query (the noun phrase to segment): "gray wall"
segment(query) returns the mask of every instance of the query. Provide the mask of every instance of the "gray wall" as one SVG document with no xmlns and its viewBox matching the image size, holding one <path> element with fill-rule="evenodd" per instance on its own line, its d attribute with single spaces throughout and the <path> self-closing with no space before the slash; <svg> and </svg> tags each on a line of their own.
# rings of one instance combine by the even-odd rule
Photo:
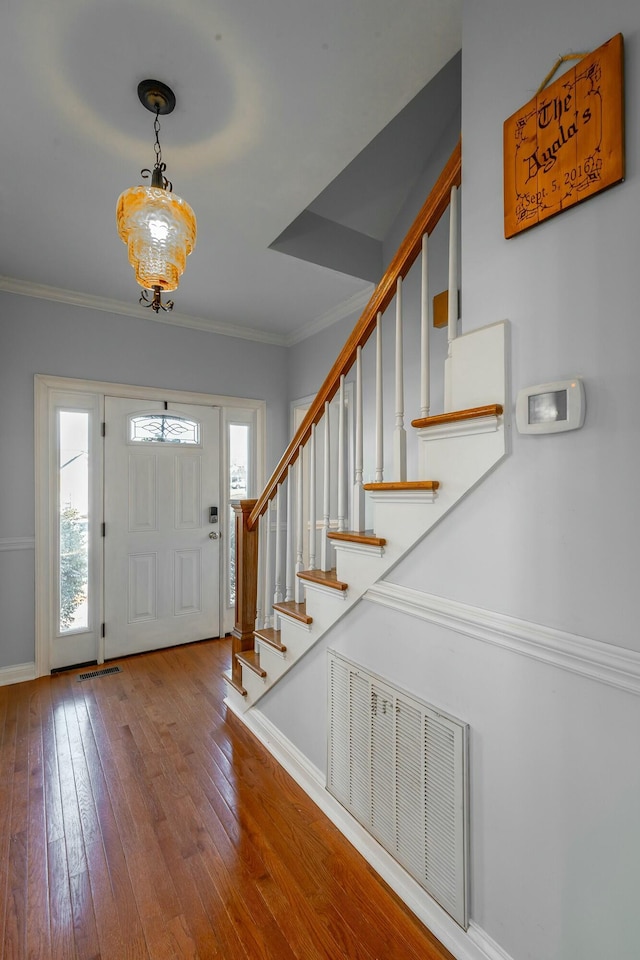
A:
<svg viewBox="0 0 640 960">
<path fill-rule="evenodd" d="M 262 399 L 267 402 L 267 469 L 272 470 L 286 442 L 286 348 L 198 331 L 142 318 L 131 318 L 27 297 L 0 293 L 0 476 L 0 547 L 0 600 L 0 667 L 34 661 L 34 558 L 33 549 L 7 549 L 9 539 L 34 537 L 34 374 L 42 374 Z"/>
<path fill-rule="evenodd" d="M 637 263 L 640 246 L 640 133 L 637 117 L 640 102 L 639 47 L 640 9 L 634 0 L 618 0 L 603 7 L 594 4 L 584 19 L 582 3 L 547 0 L 532 5 L 496 0 L 465 6 L 463 58 L 463 328 L 467 330 L 508 317 L 512 331 L 512 402 L 521 387 L 578 375 L 584 378 L 587 400 L 586 424 L 580 432 L 543 436 L 521 436 L 513 429 L 513 454 L 499 471 L 414 553 L 393 579 L 411 586 L 425 586 L 422 570 L 429 569 L 428 591 L 588 637 L 640 651 L 636 609 L 638 511 L 636 475 L 640 465 L 639 428 L 636 416 L 637 359 L 640 354 L 640 274 Z M 502 122 L 526 102 L 562 50 L 592 50 L 621 30 L 626 38 L 626 181 L 507 241 L 503 235 Z"/>
<path fill-rule="evenodd" d="M 553 664 L 553 637 L 571 635 L 579 648 L 603 655 L 607 644 L 640 652 L 635 605 L 639 516 L 636 491 L 640 454 L 636 409 L 637 359 L 640 354 L 639 290 L 640 210 L 640 8 L 635 0 L 614 0 L 605 6 L 570 0 L 488 0 L 481 4 L 463 0 L 463 331 L 507 318 L 512 326 L 512 397 L 524 386 L 575 375 L 585 378 L 588 417 L 581 432 L 537 437 L 514 435 L 508 459 L 442 522 L 388 577 L 396 584 L 512 617 L 536 637 L 551 638 L 546 663 L 455 629 L 363 602 L 335 627 L 263 701 L 265 713 L 320 771 L 326 764 L 326 647 L 330 647 L 470 724 L 471 736 L 471 810 L 472 920 L 494 955 L 517 960 L 637 960 L 639 943 L 636 919 L 637 864 L 640 860 L 638 733 L 640 726 L 640 697 L 592 677 Z M 528 100 L 561 52 L 595 49 L 619 30 L 625 35 L 626 181 L 512 240 L 503 239 L 503 121 Z M 637 658 L 631 657 L 628 676 L 636 675 Z"/>
</svg>

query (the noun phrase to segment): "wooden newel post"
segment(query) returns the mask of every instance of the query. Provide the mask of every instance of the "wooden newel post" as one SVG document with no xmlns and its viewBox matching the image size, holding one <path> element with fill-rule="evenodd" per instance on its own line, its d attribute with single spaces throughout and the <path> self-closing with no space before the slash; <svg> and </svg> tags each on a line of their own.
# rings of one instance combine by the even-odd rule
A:
<svg viewBox="0 0 640 960">
<path fill-rule="evenodd" d="M 258 556 L 259 528 L 257 524 L 251 530 L 248 526 L 249 516 L 257 501 L 253 499 L 232 502 L 232 506 L 235 512 L 236 558 L 236 579 L 235 624 L 232 636 L 232 681 L 241 687 L 242 677 L 241 665 L 237 662 L 235 654 L 244 651 L 253 649 L 257 602 Z"/>
</svg>

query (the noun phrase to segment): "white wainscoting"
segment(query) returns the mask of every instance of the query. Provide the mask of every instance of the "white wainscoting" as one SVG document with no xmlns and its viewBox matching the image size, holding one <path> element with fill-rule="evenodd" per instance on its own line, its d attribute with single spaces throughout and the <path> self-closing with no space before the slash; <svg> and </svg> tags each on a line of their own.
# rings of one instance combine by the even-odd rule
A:
<svg viewBox="0 0 640 960">
<path fill-rule="evenodd" d="M 363 599 L 385 606 L 411 616 L 440 625 L 477 640 L 499 646 L 513 652 L 603 683 L 640 696 L 640 653 L 625 648 L 569 633 L 456 601 L 435 596 L 387 581 L 380 581 L 366 592 Z"/>
</svg>

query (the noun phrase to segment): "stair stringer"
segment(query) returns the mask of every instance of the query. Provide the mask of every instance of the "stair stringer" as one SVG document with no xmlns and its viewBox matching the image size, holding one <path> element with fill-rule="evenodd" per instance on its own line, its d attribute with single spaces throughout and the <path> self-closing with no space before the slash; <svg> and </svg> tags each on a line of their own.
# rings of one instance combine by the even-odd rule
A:
<svg viewBox="0 0 640 960">
<path fill-rule="evenodd" d="M 342 619 L 372 585 L 381 580 L 466 496 L 503 460 L 507 453 L 509 423 L 503 414 L 418 432 L 420 477 L 438 479 L 440 486 L 437 491 L 377 491 L 369 493 L 374 503 L 374 525 L 376 533 L 388 541 L 383 548 L 335 541 L 337 578 L 349 584 L 347 591 L 339 592 L 325 586 L 304 582 L 306 610 L 313 620 L 308 626 L 279 613 L 281 641 L 287 648 L 283 654 L 276 654 L 257 639 L 256 647 L 265 658 L 267 676 L 262 678 L 243 665 L 242 681 L 246 697 L 229 687 L 227 699 L 236 713 L 242 713 L 251 708 L 338 620 Z M 489 402 L 505 406 L 507 381 L 505 358 L 506 323 L 498 323 L 472 332 L 453 342 L 450 363 L 453 380 L 457 387 L 453 394 L 457 409 Z M 473 352 L 477 362 L 470 373 L 469 358 Z"/>
</svg>

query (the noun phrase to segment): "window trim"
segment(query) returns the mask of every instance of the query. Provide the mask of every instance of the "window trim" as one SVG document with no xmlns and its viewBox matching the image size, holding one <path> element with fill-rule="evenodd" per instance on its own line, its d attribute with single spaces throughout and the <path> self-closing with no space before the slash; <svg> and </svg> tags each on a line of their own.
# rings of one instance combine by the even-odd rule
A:
<svg viewBox="0 0 640 960">
<path fill-rule="evenodd" d="M 221 486 L 221 513 L 225 523 L 232 522 L 229 516 L 232 499 L 229 489 L 230 467 L 230 452 L 229 429 L 233 425 L 249 426 L 249 457 L 247 483 L 247 498 L 255 498 L 265 484 L 264 467 L 264 436 L 260 428 L 256 409 L 241 401 L 236 401 L 236 404 L 223 410 L 222 425 L 223 439 L 223 482 Z M 227 536 L 223 541 L 224 567 L 222 600 L 221 605 L 224 632 L 231 632 L 235 622 L 235 609 L 229 604 L 230 584 L 230 559 L 229 550 L 231 538 Z"/>
</svg>

